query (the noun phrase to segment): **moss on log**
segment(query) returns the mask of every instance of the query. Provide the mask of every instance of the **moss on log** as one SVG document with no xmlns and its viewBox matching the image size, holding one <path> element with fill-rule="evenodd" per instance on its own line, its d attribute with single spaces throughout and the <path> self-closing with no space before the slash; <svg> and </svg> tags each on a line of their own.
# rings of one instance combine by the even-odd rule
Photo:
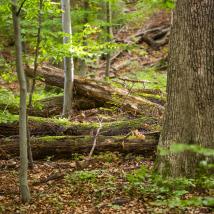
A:
<svg viewBox="0 0 214 214">
<path fill-rule="evenodd" d="M 72 122 L 65 120 L 60 119 L 56 119 L 37 117 L 29 117 L 29 125 L 31 136 L 47 136 L 45 135 L 53 136 L 72 135 L 76 136 L 81 135 L 88 135 L 92 133 L 99 127 L 99 123 L 88 123 Z M 149 130 L 144 130 L 145 124 L 149 125 L 158 124 L 158 120 L 151 118 L 142 118 L 110 122 L 103 123 L 103 127 L 100 134 L 107 136 L 114 135 L 121 135 L 129 133 L 132 130 L 137 129 L 141 131 L 147 131 Z M 10 137 L 18 134 L 18 116 L 16 116 L 13 122 L 9 123 L 0 123 L 0 137 Z"/>
</svg>

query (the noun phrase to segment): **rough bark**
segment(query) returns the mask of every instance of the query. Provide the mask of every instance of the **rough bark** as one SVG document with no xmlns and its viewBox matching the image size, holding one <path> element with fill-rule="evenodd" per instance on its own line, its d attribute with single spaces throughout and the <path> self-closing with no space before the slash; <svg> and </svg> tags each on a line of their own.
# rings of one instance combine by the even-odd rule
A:
<svg viewBox="0 0 214 214">
<path fill-rule="evenodd" d="M 140 114 L 150 116 L 158 117 L 162 114 L 164 109 L 162 106 L 158 105 L 140 97 L 131 95 L 127 90 L 112 87 L 112 86 L 107 83 L 100 81 L 90 79 L 86 79 L 75 77 L 74 82 L 74 88 L 76 93 L 80 96 L 88 97 L 91 99 L 93 98 L 96 102 L 100 102 L 111 104 L 116 106 L 120 109 L 127 111 L 133 114 Z M 62 74 L 62 70 L 54 67 L 46 66 L 41 67 L 43 68 L 38 68 L 37 75 L 44 78 L 46 83 L 50 85 L 60 87 L 62 88 L 63 86 L 64 79 Z M 26 66 L 25 70 L 28 76 L 32 76 L 32 68 Z"/>
<path fill-rule="evenodd" d="M 64 60 L 64 96 L 63 107 L 63 111 L 62 115 L 65 117 L 68 117 L 71 112 L 72 108 L 73 91 L 74 71 L 74 67 L 73 58 L 71 57 L 65 57 Z M 62 12 L 62 18 L 63 32 L 70 35 L 71 36 L 66 35 L 63 39 L 63 43 L 66 44 L 68 43 L 72 34 L 71 22 L 70 5 L 70 0 L 61 0 L 63 14 Z"/>
<path fill-rule="evenodd" d="M 31 197 L 30 194 L 27 177 L 28 177 L 28 167 L 27 146 L 27 93 L 27 86 L 26 79 L 23 67 L 22 56 L 21 32 L 20 19 L 20 15 L 17 6 L 17 2 L 16 0 L 12 0 L 12 13 L 13 17 L 14 33 L 16 52 L 16 69 L 20 87 L 20 102 L 19 123 L 19 147 L 20 153 L 19 151 L 20 157 L 20 172 L 19 177 L 21 198 L 22 202 L 29 202 Z"/>
<path fill-rule="evenodd" d="M 168 95 L 165 119 L 163 130 L 160 141 L 160 148 L 168 149 L 172 144 L 191 144 L 213 149 L 214 147 L 214 113 L 213 109 L 214 105 L 214 35 L 214 0 L 201 1 L 193 0 L 178 0 L 175 12 L 173 18 L 173 26 L 171 32 L 171 36 L 169 60 L 168 79 L 167 91 Z M 191 177 L 196 176 L 199 163 L 204 158 L 198 154 L 192 153 L 186 151 L 178 154 L 170 153 L 164 156 L 159 156 L 158 171 L 164 175 L 174 176 L 184 176 Z"/>
<path fill-rule="evenodd" d="M 47 136 L 45 137 L 37 138 L 33 138 L 31 141 L 33 154 L 35 159 L 39 159 L 44 158 L 48 156 L 53 156 L 58 158 L 63 157 L 71 157 L 71 155 L 76 153 L 85 154 L 89 154 L 93 145 L 94 136 L 59 136 L 53 137 Z M 112 152 L 131 153 L 138 154 L 142 154 L 147 157 L 154 156 L 156 149 L 159 137 L 159 133 L 153 133 L 145 135 L 145 139 L 141 139 L 140 137 L 131 136 L 127 138 L 123 136 L 97 136 L 97 144 L 95 148 L 94 153 L 110 151 Z M 15 139 L 11 139 L 7 141 L 3 139 L 0 143 L 0 156 L 2 159 L 17 156 L 19 151 L 17 143 Z"/>
<path fill-rule="evenodd" d="M 69 122 L 63 123 L 56 119 L 51 119 L 35 117 L 29 117 L 29 128 L 32 136 L 43 136 L 50 135 L 48 136 L 71 135 L 76 135 L 74 136 L 83 135 L 88 135 L 92 133 L 99 127 L 99 123 L 87 123 Z M 131 131 L 136 129 L 140 131 L 145 131 L 145 132 L 149 131 L 145 127 L 151 124 L 156 124 L 157 122 L 156 120 L 147 118 L 138 118 L 140 119 L 124 120 L 125 121 L 109 122 L 103 123 L 101 134 L 104 135 L 123 135 L 128 133 Z M 1 138 L 10 137 L 18 135 L 18 122 L 19 121 L 7 124 L 0 124 L 0 128 Z"/>
</svg>

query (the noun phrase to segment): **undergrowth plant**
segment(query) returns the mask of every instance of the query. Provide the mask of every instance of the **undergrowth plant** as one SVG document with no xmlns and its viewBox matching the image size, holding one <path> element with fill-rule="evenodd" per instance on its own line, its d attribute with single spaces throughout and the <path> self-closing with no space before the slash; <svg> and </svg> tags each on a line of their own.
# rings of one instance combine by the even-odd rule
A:
<svg viewBox="0 0 214 214">
<path fill-rule="evenodd" d="M 180 145 L 176 145 L 171 148 L 171 152 L 180 152 L 188 150 L 189 151 L 195 152 L 204 156 L 205 160 L 200 162 L 200 165 L 198 171 L 199 172 L 197 177 L 193 178 L 177 177 L 179 178 L 164 177 L 158 174 L 154 171 L 152 172 L 144 166 L 126 175 L 126 179 L 129 185 L 125 186 L 125 191 L 132 195 L 137 195 L 142 198 L 149 198 L 154 205 L 160 206 L 160 205 L 169 207 L 170 208 L 176 208 L 174 207 L 184 208 L 190 206 L 204 206 L 214 208 L 214 175 L 210 173 L 213 168 L 213 164 L 209 164 L 207 157 L 214 157 L 214 150 L 191 145 Z M 198 196 L 192 196 L 196 192 L 202 193 Z M 162 156 L 168 154 L 165 150 Z"/>
</svg>

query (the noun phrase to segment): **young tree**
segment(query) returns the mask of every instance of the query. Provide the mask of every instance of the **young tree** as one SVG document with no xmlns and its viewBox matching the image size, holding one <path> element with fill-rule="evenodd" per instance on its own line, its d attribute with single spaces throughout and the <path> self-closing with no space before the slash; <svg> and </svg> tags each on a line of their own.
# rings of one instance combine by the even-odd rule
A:
<svg viewBox="0 0 214 214">
<path fill-rule="evenodd" d="M 84 59 L 79 59 L 79 75 L 84 77 L 86 75 L 88 68 L 86 63 Z M 84 25 L 88 23 L 88 16 L 89 4 L 89 0 L 84 0 L 83 2 L 83 6 L 85 13 L 84 12 L 83 23 L 81 24 L 85 24 Z M 83 44 L 84 44 L 86 47 L 87 43 L 85 40 Z"/>
<path fill-rule="evenodd" d="M 178 0 L 173 18 L 173 25 L 171 31 L 171 38 L 169 59 L 168 80 L 167 91 L 168 95 L 164 125 L 161 136 L 159 148 L 168 148 L 172 145 L 177 144 L 192 144 L 213 149 L 214 145 L 214 35 L 214 0 L 201 1 L 193 0 Z M 170 153 L 159 157 L 158 169 L 161 174 L 172 176 L 184 176 L 191 177 L 196 175 L 197 171 L 197 167 L 201 160 L 202 156 L 189 152 L 185 151 L 181 153 Z"/>
<path fill-rule="evenodd" d="M 71 57 L 65 57 L 64 60 L 64 72 L 65 76 L 64 89 L 64 95 L 63 108 L 63 112 L 62 116 L 64 117 L 68 117 L 69 113 L 71 112 L 73 95 L 73 91 L 74 71 L 74 67 L 73 58 Z M 63 12 L 62 17 L 63 31 L 68 35 L 65 35 L 63 40 L 64 44 L 68 43 L 72 34 L 71 22 L 70 7 L 70 0 L 61 0 L 62 8 Z"/>
<path fill-rule="evenodd" d="M 11 1 L 12 5 L 13 22 L 14 28 L 14 32 L 16 51 L 16 69 L 18 77 L 20 88 L 20 103 L 19 124 L 19 133 L 20 161 L 20 186 L 21 198 L 22 202 L 29 202 L 30 200 L 30 193 L 28 185 L 27 175 L 28 169 L 27 145 L 27 108 L 26 104 L 27 96 L 27 87 L 25 74 L 23 69 L 22 54 L 21 34 L 20 21 L 20 12 L 22 5 L 18 10 L 17 5 L 17 0 L 13 0 Z"/>
<path fill-rule="evenodd" d="M 107 25 L 108 25 L 106 29 L 107 33 L 107 42 L 110 42 L 113 36 L 112 23 L 112 5 L 111 0 L 107 0 L 106 3 L 106 17 Z M 111 65 L 111 55 L 109 52 L 106 57 L 106 65 L 105 76 L 108 77 L 109 77 Z"/>
</svg>

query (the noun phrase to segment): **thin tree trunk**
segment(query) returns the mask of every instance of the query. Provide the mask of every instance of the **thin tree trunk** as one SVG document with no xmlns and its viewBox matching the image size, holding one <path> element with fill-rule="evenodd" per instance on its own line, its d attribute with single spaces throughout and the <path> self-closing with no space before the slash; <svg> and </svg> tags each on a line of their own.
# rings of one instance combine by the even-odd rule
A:
<svg viewBox="0 0 214 214">
<path fill-rule="evenodd" d="M 71 57 L 65 57 L 64 60 L 64 72 L 65 76 L 64 85 L 64 92 L 63 111 L 62 116 L 64 117 L 68 117 L 71 112 L 72 108 L 73 89 L 74 73 L 74 67 L 73 58 Z M 72 34 L 71 22 L 70 9 L 70 0 L 61 0 L 62 8 L 63 11 L 62 18 L 63 29 L 64 33 L 71 35 L 69 36 L 65 35 L 63 41 L 65 45 L 67 43 L 68 43 Z"/>
<path fill-rule="evenodd" d="M 39 48 L 41 40 L 41 30 L 42 18 L 42 14 L 43 0 L 40 0 L 39 3 L 38 21 L 37 40 L 36 43 L 36 47 L 34 63 L 34 74 L 32 86 L 29 96 L 29 102 L 28 107 L 31 108 L 32 106 L 32 99 L 35 88 L 36 80 L 36 73 L 38 65 L 39 49 L 41 48 Z"/>
<path fill-rule="evenodd" d="M 18 11 L 17 13 L 17 2 L 16 0 L 12 0 L 13 23 L 14 25 L 15 44 L 16 48 L 16 68 L 19 82 L 20 86 L 20 104 L 19 125 L 19 131 L 20 163 L 20 186 L 21 198 L 22 202 L 29 202 L 31 197 L 28 185 L 27 175 L 28 171 L 28 167 L 27 146 L 27 123 L 26 119 L 27 113 L 26 101 L 27 97 L 27 88 L 26 79 L 23 68 L 22 55 L 21 35 L 20 22 L 20 16 Z"/>
<path fill-rule="evenodd" d="M 171 32 L 171 36 L 167 91 L 168 93 L 165 120 L 163 130 L 160 141 L 160 149 L 167 149 L 174 144 L 191 144 L 213 149 L 214 147 L 214 69 L 214 6 L 214 0 L 199 1 L 195 0 L 178 0 L 175 12 L 173 18 L 173 26 Z M 200 155 L 190 152 L 185 151 L 177 154 L 171 152 L 164 156 L 159 155 L 158 171 L 162 174 L 172 176 L 183 176 L 192 177 L 196 176 L 200 161 L 205 158 Z"/>
<path fill-rule="evenodd" d="M 29 98 L 28 108 L 28 112 L 31 111 L 32 109 L 32 102 L 33 94 L 35 89 L 36 79 L 36 73 L 38 65 L 39 49 L 40 44 L 41 40 L 41 30 L 42 16 L 42 12 L 43 0 L 40 0 L 39 3 L 38 21 L 38 25 L 37 38 L 36 47 L 34 63 L 34 75 L 33 80 L 32 87 L 30 91 Z M 27 129 L 27 140 L 28 152 L 29 168 L 33 169 L 33 156 L 31 148 L 30 139 L 30 131 L 28 127 Z M 27 114 L 27 125 L 28 123 L 28 113 Z"/>
<path fill-rule="evenodd" d="M 85 60 L 83 59 L 79 59 L 79 75 L 83 77 L 86 75 L 88 68 L 88 67 Z M 85 13 L 84 16 L 83 23 L 84 25 L 88 23 L 88 14 L 89 6 L 89 2 L 88 0 L 84 0 L 83 5 Z M 87 44 L 86 40 L 84 37 L 83 40 L 84 38 L 83 45 L 86 46 Z"/>
<path fill-rule="evenodd" d="M 112 27 L 112 4 L 110 0 L 108 0 L 106 3 L 106 20 L 108 25 L 107 28 L 107 42 L 110 42 L 113 36 Z M 112 53 L 108 52 L 106 58 L 106 64 L 105 77 L 109 77 L 110 73 L 111 65 L 111 54 Z"/>
</svg>

